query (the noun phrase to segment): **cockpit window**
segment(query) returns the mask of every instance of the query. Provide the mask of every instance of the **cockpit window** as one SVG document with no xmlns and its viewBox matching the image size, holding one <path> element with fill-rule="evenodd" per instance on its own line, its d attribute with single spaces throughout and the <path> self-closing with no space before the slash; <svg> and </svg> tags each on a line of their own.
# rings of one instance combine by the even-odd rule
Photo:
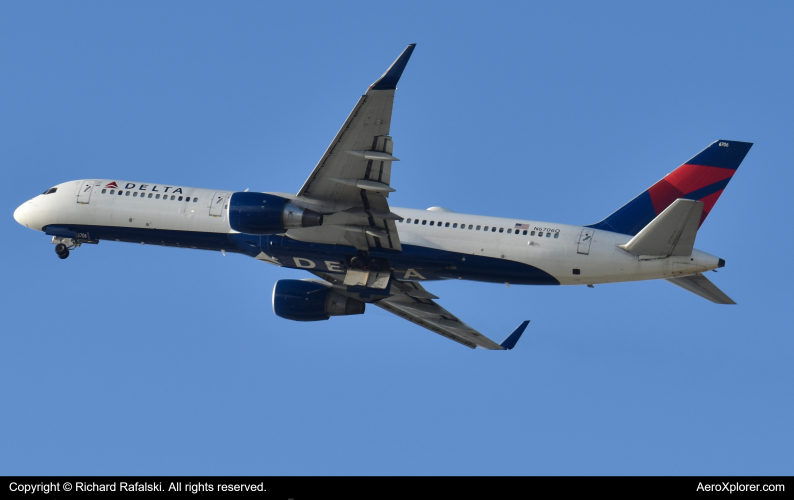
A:
<svg viewBox="0 0 794 500">
<path fill-rule="evenodd" d="M 54 193 L 57 191 L 57 188 L 53 187 L 54 188 L 51 188 L 42 193 L 42 195 L 46 195 Z"/>
</svg>

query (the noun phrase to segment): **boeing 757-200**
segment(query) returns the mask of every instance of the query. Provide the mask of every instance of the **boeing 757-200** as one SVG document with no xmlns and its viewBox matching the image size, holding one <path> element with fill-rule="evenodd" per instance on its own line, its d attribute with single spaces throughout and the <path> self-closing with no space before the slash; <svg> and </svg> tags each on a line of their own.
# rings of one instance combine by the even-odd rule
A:
<svg viewBox="0 0 794 500">
<path fill-rule="evenodd" d="M 488 338 L 436 303 L 437 297 L 425 289 L 425 282 L 448 279 L 531 285 L 585 285 L 655 279 L 665 280 L 718 304 L 735 303 L 701 273 L 724 266 L 724 260 L 694 248 L 697 232 L 753 144 L 719 139 L 600 222 L 584 226 L 456 213 L 438 206 L 424 210 L 390 207 L 392 164 L 396 162 L 390 128 L 395 88 L 416 45 L 411 44 L 359 100 L 297 194 L 276 192 L 238 192 L 113 179 L 89 179 L 60 183 L 21 205 L 13 214 L 18 223 L 51 236 L 58 256 L 64 260 L 76 247 L 105 240 L 241 253 L 270 264 L 308 271 L 315 276 L 308 280 L 279 280 L 273 289 L 272 306 L 277 316 L 298 321 L 326 320 L 331 316 L 363 314 L 366 304 L 374 305 L 466 346 L 498 350 L 513 348 L 529 322 L 525 321 L 500 344 Z"/>
</svg>

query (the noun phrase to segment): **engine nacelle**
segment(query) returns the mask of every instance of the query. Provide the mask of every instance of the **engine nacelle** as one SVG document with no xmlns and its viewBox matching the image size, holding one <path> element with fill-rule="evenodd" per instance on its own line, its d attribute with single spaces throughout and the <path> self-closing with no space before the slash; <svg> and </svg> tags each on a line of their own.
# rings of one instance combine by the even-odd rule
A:
<svg viewBox="0 0 794 500">
<path fill-rule="evenodd" d="M 274 234 L 283 232 L 288 229 L 321 226 L 323 221 L 323 215 L 313 210 L 298 207 L 285 198 L 271 194 L 250 192 L 237 192 L 232 194 L 229 206 L 229 219 L 230 225 L 233 230 L 248 234 Z"/>
<path fill-rule="evenodd" d="M 294 321 L 313 321 L 326 320 L 333 316 L 363 314 L 365 310 L 365 303 L 338 293 L 329 286 L 313 281 L 291 280 L 278 280 L 274 286 L 272 302 L 274 311 L 277 316 Z"/>
</svg>

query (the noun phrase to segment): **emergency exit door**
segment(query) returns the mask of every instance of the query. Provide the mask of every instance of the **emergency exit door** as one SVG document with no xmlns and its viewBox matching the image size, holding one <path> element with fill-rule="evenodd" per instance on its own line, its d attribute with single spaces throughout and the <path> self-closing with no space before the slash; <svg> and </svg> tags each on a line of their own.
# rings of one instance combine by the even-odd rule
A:
<svg viewBox="0 0 794 500">
<path fill-rule="evenodd" d="M 227 192 L 216 192 L 212 200 L 210 208 L 210 216 L 218 217 L 222 217 L 223 210 L 226 202 Z"/>
<path fill-rule="evenodd" d="M 577 252 L 579 254 L 583 254 L 588 255 L 595 231 L 592 229 L 586 228 L 582 230 L 579 238 Z"/>
<path fill-rule="evenodd" d="M 90 198 L 94 185 L 98 183 L 94 180 L 86 180 L 82 184 L 78 193 L 77 202 L 83 204 L 88 204 L 90 199 Z"/>
</svg>

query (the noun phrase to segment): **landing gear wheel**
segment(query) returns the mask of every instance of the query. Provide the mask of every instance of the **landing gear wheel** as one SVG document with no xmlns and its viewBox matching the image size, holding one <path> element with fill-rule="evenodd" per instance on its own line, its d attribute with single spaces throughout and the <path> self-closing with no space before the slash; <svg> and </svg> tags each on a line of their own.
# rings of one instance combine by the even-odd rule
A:
<svg viewBox="0 0 794 500">
<path fill-rule="evenodd" d="M 70 256 L 69 255 L 70 253 L 68 249 L 65 249 L 64 252 L 60 253 L 58 253 L 58 257 L 61 259 L 65 259 Z"/>
<path fill-rule="evenodd" d="M 69 251 L 67 246 L 62 243 L 60 243 L 55 246 L 55 251 L 59 256 L 63 254 L 64 254 L 68 255 Z"/>
<path fill-rule="evenodd" d="M 350 259 L 350 261 L 351 265 L 356 269 L 363 269 L 366 265 L 366 261 L 360 257 L 359 256 L 355 256 Z"/>
</svg>

